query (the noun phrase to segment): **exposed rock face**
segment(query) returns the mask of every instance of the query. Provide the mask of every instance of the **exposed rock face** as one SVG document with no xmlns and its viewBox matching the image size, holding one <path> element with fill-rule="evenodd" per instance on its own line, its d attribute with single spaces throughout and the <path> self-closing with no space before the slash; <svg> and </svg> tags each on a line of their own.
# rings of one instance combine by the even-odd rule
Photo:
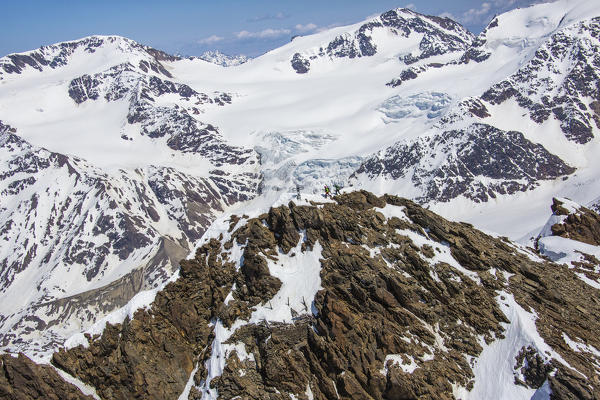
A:
<svg viewBox="0 0 600 400">
<path fill-rule="evenodd" d="M 0 356 L 0 398 L 13 400 L 34 400 L 38 399 L 61 400 L 92 400 L 94 397 L 84 395 L 78 388 L 64 381 L 56 371 L 55 369 L 47 365 L 37 365 L 21 353 L 16 357 L 6 354 Z"/>
<path fill-rule="evenodd" d="M 510 99 L 514 99 L 521 107 L 528 111 L 531 119 L 539 124 L 553 117 L 560 122 L 560 127 L 569 140 L 582 144 L 589 142 L 593 137 L 593 126 L 600 128 L 600 116 L 596 107 L 600 99 L 600 74 L 600 16 L 561 30 L 553 35 L 548 41 L 537 50 L 534 56 L 523 68 L 507 79 L 495 85 L 482 95 L 482 99 L 492 104 L 501 104 Z"/>
<path fill-rule="evenodd" d="M 486 124 L 476 123 L 462 130 L 450 130 L 434 136 L 425 136 L 410 142 L 400 142 L 367 159 L 356 172 L 354 176 L 365 173 L 370 179 L 381 178 L 392 180 L 406 180 L 412 183 L 422 194 L 415 199 L 423 204 L 432 201 L 448 201 L 462 195 L 477 202 L 484 202 L 501 194 L 511 194 L 516 192 L 529 190 L 537 186 L 539 180 L 548 180 L 573 173 L 575 169 L 569 166 L 556 156 L 550 153 L 541 145 L 532 143 L 519 132 L 514 131 L 506 132 Z M 472 107 L 476 113 L 484 113 L 485 109 L 474 103 Z"/>
<path fill-rule="evenodd" d="M 583 281 L 594 287 L 600 287 L 600 217 L 597 213 L 566 198 L 554 198 L 551 207 L 553 213 L 537 237 L 533 241 L 533 245 L 540 254 L 558 263 L 565 263 Z"/>
<path fill-rule="evenodd" d="M 64 42 L 48 46 L 44 46 L 35 51 L 19 54 L 13 54 L 0 58 L 0 80 L 3 80 L 2 74 L 21 74 L 25 69 L 30 68 L 40 71 L 47 69 L 56 69 L 68 64 L 70 56 L 77 52 L 95 53 L 101 47 L 107 45 L 113 45 L 120 46 L 125 50 L 131 52 L 140 52 L 145 54 L 145 59 L 141 60 L 140 67 L 171 78 L 171 75 L 160 62 L 163 61 L 173 61 L 180 58 L 165 53 L 147 46 L 142 45 L 126 38 L 115 36 L 92 36 L 81 40 L 68 42 Z"/>
<path fill-rule="evenodd" d="M 399 58 L 406 64 L 412 64 L 424 59 L 453 52 L 458 52 L 466 50 L 473 39 L 473 35 L 460 25 L 448 18 L 423 15 L 407 9 L 397 9 L 386 12 L 369 22 L 362 25 L 354 32 L 347 32 L 338 36 L 325 46 L 302 53 L 296 53 L 290 61 L 293 69 L 300 74 L 310 72 L 310 60 L 324 57 L 335 58 L 346 58 L 369 57 L 378 53 L 377 43 L 373 38 L 373 32 L 378 29 L 385 29 L 392 35 L 402 38 L 407 38 L 412 35 L 421 35 L 420 43 L 414 51 Z"/>
<path fill-rule="evenodd" d="M 514 298 L 525 310 L 535 310 L 537 331 L 552 350 L 539 359 L 532 349 L 514 349 L 515 363 L 524 384 L 534 388 L 548 380 L 556 398 L 598 399 L 600 387 L 596 356 L 590 351 L 575 351 L 563 340 L 563 334 L 599 349 L 600 306 L 592 300 L 598 291 L 582 283 L 567 267 L 535 262 L 507 241 L 485 235 L 466 224 L 451 223 L 409 201 L 391 196 L 377 197 L 364 191 L 336 196 L 336 202 L 311 207 L 291 204 L 273 209 L 255 219 L 232 217 L 230 230 L 199 248 L 195 259 L 182 262 L 181 277 L 159 293 L 151 309 L 137 311 L 133 319 L 114 326 L 108 326 L 101 337 L 89 338 L 89 344 L 54 354 L 53 364 L 95 387 L 102 399 L 149 398 L 176 398 L 181 393 L 195 365 L 197 369 L 189 399 L 199 398 L 210 390 L 222 398 L 283 399 L 292 396 L 303 399 L 382 399 L 453 398 L 453 385 L 469 389 L 476 383 L 469 357 L 478 358 L 485 344 L 504 338 L 506 324 L 514 323 L 504 314 L 506 297 Z M 272 275 L 280 262 L 310 255 L 318 248 L 320 288 L 313 299 L 277 298 L 291 282 Z M 279 316 L 269 313 L 282 307 L 285 312 Z M 579 373 L 557 360 L 559 356 Z M 253 319 L 258 311 L 265 319 Z M 306 273 L 315 266 L 305 264 Z"/>
<path fill-rule="evenodd" d="M 304 74 L 310 71 L 310 61 L 305 58 L 299 53 L 295 53 L 291 61 L 292 68 L 299 74 Z"/>
<path fill-rule="evenodd" d="M 561 223 L 554 224 L 551 228 L 553 235 L 567 238 L 596 246 L 600 246 L 600 216 L 591 210 L 584 207 L 580 207 L 575 210 L 570 210 L 564 207 L 561 200 L 554 198 L 552 208 L 554 215 L 565 216 Z"/>
<path fill-rule="evenodd" d="M 540 388 L 546 381 L 549 375 L 554 369 L 550 363 L 545 362 L 544 358 L 538 354 L 534 348 L 530 347 L 527 348 L 523 347 L 516 358 L 516 363 L 514 369 L 517 370 L 520 376 L 515 376 L 515 383 L 535 389 Z"/>
</svg>

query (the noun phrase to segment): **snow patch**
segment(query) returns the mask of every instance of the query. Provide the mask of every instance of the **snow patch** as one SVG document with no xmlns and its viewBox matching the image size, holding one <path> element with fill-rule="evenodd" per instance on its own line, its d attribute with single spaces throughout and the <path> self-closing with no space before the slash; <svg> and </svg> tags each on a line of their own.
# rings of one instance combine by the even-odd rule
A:
<svg viewBox="0 0 600 400">
<path fill-rule="evenodd" d="M 81 381 L 73 376 L 62 370 L 58 368 L 55 368 L 56 372 L 67 382 L 75 386 L 85 395 L 93 397 L 96 400 L 101 400 L 96 391 L 93 387 Z"/>
<path fill-rule="evenodd" d="M 322 288 L 320 275 L 321 267 L 320 259 L 322 247 L 317 241 L 311 251 L 302 252 L 301 247 L 304 240 L 300 240 L 297 246 L 287 254 L 280 254 L 277 261 L 268 260 L 269 273 L 280 280 L 282 284 L 279 290 L 272 299 L 265 304 L 257 306 L 250 319 L 250 323 L 258 323 L 262 321 L 275 322 L 293 323 L 295 316 L 307 313 L 317 314 L 313 304 L 316 293 Z"/>
<path fill-rule="evenodd" d="M 477 399 L 502 400 L 500 399 L 530 400 L 537 390 L 514 384 L 516 357 L 522 347 L 532 346 L 541 356 L 547 358 L 553 358 L 565 365 L 570 367 L 568 363 L 546 343 L 537 331 L 535 324 L 537 318 L 535 314 L 525 311 L 516 301 L 513 295 L 502 291 L 495 299 L 511 323 L 502 323 L 505 330 L 503 339 L 496 340 L 489 344 L 482 341 L 483 350 L 475 362 L 473 372 L 475 376 L 473 389 L 469 392 L 457 387 L 455 394 L 460 392 L 462 400 Z"/>
<path fill-rule="evenodd" d="M 384 368 L 380 370 L 380 373 L 385 376 L 387 376 L 388 370 L 388 361 L 391 360 L 393 365 L 397 365 L 406 373 L 412 374 L 418 367 L 418 365 L 412 356 L 408 355 L 396 354 L 391 354 L 386 356 L 383 364 Z M 407 364 L 403 357 L 409 360 Z"/>
</svg>

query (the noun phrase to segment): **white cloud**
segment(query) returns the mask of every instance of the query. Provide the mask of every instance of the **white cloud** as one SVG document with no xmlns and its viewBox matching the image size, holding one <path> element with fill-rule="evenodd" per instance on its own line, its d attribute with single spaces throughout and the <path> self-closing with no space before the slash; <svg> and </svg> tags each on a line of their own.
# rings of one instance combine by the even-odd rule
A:
<svg viewBox="0 0 600 400">
<path fill-rule="evenodd" d="M 477 8 L 472 8 L 465 12 L 464 16 L 465 20 L 470 18 L 475 19 L 480 17 L 489 13 L 492 6 L 490 3 L 484 2 L 486 3 L 481 3 L 481 7 Z"/>
<path fill-rule="evenodd" d="M 300 32 L 306 32 L 316 30 L 318 26 L 316 24 L 312 23 L 309 23 L 304 25 L 300 24 L 297 24 L 295 27 L 296 30 Z"/>
<path fill-rule="evenodd" d="M 439 15 L 439 16 L 443 18 L 449 18 L 455 21 L 459 20 L 452 14 L 448 12 L 445 12 Z"/>
<path fill-rule="evenodd" d="M 216 43 L 221 41 L 224 40 L 224 37 L 219 36 L 215 35 L 210 35 L 212 36 L 198 40 L 198 44 L 206 44 L 208 45 Z"/>
<path fill-rule="evenodd" d="M 284 19 L 289 18 L 289 15 L 282 12 L 279 12 L 275 14 L 269 14 L 253 17 L 248 19 L 247 21 L 250 22 L 256 22 L 268 20 L 280 20 Z"/>
<path fill-rule="evenodd" d="M 261 31 L 255 32 L 250 32 L 245 30 L 236 33 L 235 36 L 239 39 L 254 39 L 259 38 L 257 39 L 268 38 L 274 38 L 283 36 L 291 34 L 291 29 L 276 29 L 268 28 Z"/>
<path fill-rule="evenodd" d="M 414 11 L 415 9 L 416 11 L 416 5 L 414 3 L 410 3 L 404 6 L 406 7 L 403 8 L 409 9 Z"/>
<path fill-rule="evenodd" d="M 465 12 L 462 17 L 462 21 L 466 22 L 470 22 L 479 21 L 484 17 L 488 15 L 491 9 L 491 4 L 488 2 L 483 2 L 479 8 L 472 8 Z"/>
</svg>

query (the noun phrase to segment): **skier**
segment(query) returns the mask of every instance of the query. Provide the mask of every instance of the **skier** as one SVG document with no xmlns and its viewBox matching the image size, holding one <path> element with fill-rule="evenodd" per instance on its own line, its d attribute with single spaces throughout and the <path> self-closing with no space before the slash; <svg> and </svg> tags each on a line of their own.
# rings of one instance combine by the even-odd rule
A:
<svg viewBox="0 0 600 400">
<path fill-rule="evenodd" d="M 328 185 L 325 185 L 324 187 L 325 197 L 331 197 L 331 191 Z"/>
<path fill-rule="evenodd" d="M 296 190 L 297 200 L 301 200 L 300 187 L 297 183 L 296 185 Z"/>
</svg>

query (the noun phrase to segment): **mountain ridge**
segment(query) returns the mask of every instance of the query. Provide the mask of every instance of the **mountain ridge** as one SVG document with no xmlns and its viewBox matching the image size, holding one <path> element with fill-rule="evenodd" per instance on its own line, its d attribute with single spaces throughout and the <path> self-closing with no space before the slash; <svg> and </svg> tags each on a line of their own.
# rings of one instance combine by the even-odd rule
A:
<svg viewBox="0 0 600 400">
<path fill-rule="evenodd" d="M 600 323 L 593 316 L 597 306 L 577 294 L 595 291 L 565 267 L 545 261 L 504 239 L 490 237 L 464 224 L 449 222 L 407 200 L 391 196 L 377 197 L 364 191 L 338 195 L 333 202 L 280 206 L 256 217 L 223 217 L 221 232 L 205 240 L 193 259 L 182 263 L 180 278 L 158 293 L 154 305 L 115 325 L 107 324 L 101 335 L 86 336 L 80 345 L 54 353 L 53 364 L 95 387 L 101 398 L 126 398 L 140 394 L 152 398 L 176 398 L 183 392 L 190 398 L 204 398 L 245 396 L 249 398 L 284 398 L 288 392 L 299 398 L 387 398 L 401 394 L 405 397 L 476 398 L 491 390 L 513 398 L 545 391 L 545 384 L 557 398 L 595 398 L 600 384 L 594 377 L 594 349 L 599 345 L 591 327 Z M 274 277 L 278 262 L 290 263 L 295 257 L 307 257 L 319 250 L 320 288 L 313 299 L 294 294 L 287 299 L 278 297 L 293 276 Z M 485 378 L 486 365 L 503 371 L 497 376 Z M 510 352 L 500 363 L 491 355 L 493 351 Z M 508 351 L 493 344 L 510 343 Z M 290 312 L 304 301 L 308 307 Z M 534 328 L 521 327 L 530 322 Z"/>
</svg>

